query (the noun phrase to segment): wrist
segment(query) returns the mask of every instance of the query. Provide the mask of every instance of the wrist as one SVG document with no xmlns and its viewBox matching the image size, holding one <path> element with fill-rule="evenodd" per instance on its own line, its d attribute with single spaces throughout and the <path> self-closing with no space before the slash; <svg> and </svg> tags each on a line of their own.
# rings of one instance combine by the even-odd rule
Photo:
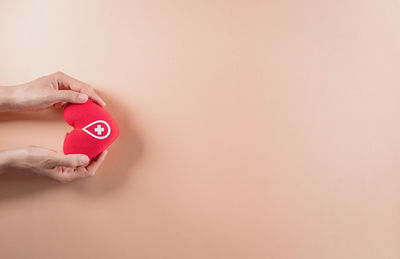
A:
<svg viewBox="0 0 400 259">
<path fill-rule="evenodd" d="M 0 112 L 3 112 L 18 111 L 22 100 L 19 100 L 22 92 L 25 91 L 21 88 L 23 88 L 22 84 L 21 86 L 0 86 Z"/>
<path fill-rule="evenodd" d="M 5 171 L 7 170 L 18 169 L 23 169 L 27 167 L 28 165 L 24 163 L 27 157 L 27 153 L 25 149 L 21 148 L 15 148 L 17 149 L 13 149 L 5 150 L 0 152 L 0 174 Z"/>
<path fill-rule="evenodd" d="M 12 169 L 15 167 L 15 161 L 14 161 L 12 153 L 14 153 L 10 150 L 8 150 L 0 152 L 0 174 L 7 170 Z"/>
<path fill-rule="evenodd" d="M 0 86 L 0 110 L 1 112 L 8 111 L 10 108 L 10 104 L 11 100 L 10 99 L 11 91 L 10 87 L 8 87 Z"/>
</svg>

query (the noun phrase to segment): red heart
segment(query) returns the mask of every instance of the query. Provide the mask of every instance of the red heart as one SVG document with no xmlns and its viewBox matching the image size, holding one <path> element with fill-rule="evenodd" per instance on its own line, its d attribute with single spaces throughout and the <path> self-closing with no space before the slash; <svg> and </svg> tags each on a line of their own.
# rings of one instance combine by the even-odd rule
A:
<svg viewBox="0 0 400 259">
<path fill-rule="evenodd" d="M 86 154 L 89 158 L 93 158 L 102 152 L 116 139 L 119 134 L 119 129 L 112 117 L 106 112 L 106 110 L 97 104 L 90 101 L 83 104 L 68 104 L 64 110 L 64 120 L 75 129 L 73 130 L 66 135 L 63 148 L 65 154 Z"/>
</svg>

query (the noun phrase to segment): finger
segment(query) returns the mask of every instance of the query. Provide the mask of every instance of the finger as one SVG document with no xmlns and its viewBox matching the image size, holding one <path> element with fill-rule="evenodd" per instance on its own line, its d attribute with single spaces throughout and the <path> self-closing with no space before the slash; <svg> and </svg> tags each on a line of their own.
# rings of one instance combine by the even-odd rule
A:
<svg viewBox="0 0 400 259">
<path fill-rule="evenodd" d="M 82 90 L 81 92 L 87 94 L 90 98 L 92 100 L 98 104 L 103 107 L 107 106 L 106 105 L 105 101 L 99 96 L 93 88 L 89 86 L 89 87 Z"/>
<path fill-rule="evenodd" d="M 51 97 L 51 101 L 55 103 L 65 102 L 72 103 L 85 103 L 88 99 L 88 95 L 83 93 L 76 92 L 71 90 L 58 90 L 60 91 L 56 91 Z"/>
<path fill-rule="evenodd" d="M 60 182 L 65 183 L 75 180 L 91 176 L 88 172 L 85 167 L 69 168 L 71 167 L 57 167 L 51 172 L 49 176 L 54 179 Z"/>
<path fill-rule="evenodd" d="M 103 99 L 99 96 L 91 86 L 78 80 L 67 75 L 61 72 L 58 72 L 53 75 L 57 77 L 57 81 L 59 84 L 60 89 L 64 89 L 71 90 L 82 93 L 87 94 L 90 98 L 91 99 L 100 105 L 104 107 L 106 104 Z"/>
<path fill-rule="evenodd" d="M 57 154 L 50 157 L 49 162 L 50 167 L 73 167 L 86 166 L 88 165 L 90 160 L 89 160 L 88 156 L 80 154 L 75 154 L 67 155 Z"/>
<path fill-rule="evenodd" d="M 94 100 L 92 101 L 94 101 L 98 104 L 103 107 L 107 106 L 106 105 L 105 101 L 99 96 L 95 93 L 95 90 L 92 90 L 92 93 L 88 95 Z"/>
<path fill-rule="evenodd" d="M 105 158 L 108 153 L 108 152 L 106 149 L 104 152 L 100 154 L 97 158 L 90 163 L 86 168 L 88 172 L 91 176 L 95 175 L 96 172 L 98 168 L 103 162 Z"/>
</svg>

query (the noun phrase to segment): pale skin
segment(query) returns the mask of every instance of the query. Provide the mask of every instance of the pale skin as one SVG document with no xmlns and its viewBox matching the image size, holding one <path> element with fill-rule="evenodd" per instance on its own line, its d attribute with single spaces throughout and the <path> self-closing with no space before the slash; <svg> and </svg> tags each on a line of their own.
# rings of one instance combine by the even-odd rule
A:
<svg viewBox="0 0 400 259">
<path fill-rule="evenodd" d="M 61 107 L 68 103 L 84 103 L 89 99 L 104 107 L 106 104 L 91 86 L 67 75 L 61 72 L 56 72 L 24 84 L 13 86 L 0 86 L 0 112 L 11 112 L 34 111 L 55 107 Z M 97 169 L 101 164 L 107 154 L 106 150 L 95 158 L 91 160 L 85 155 L 81 154 L 75 154 L 65 155 L 49 149 L 40 147 L 28 146 L 29 147 L 18 148 L 0 151 L 0 174 L 10 171 L 25 171 L 48 177 L 52 179 L 63 183 L 90 176 L 94 176 Z"/>
</svg>

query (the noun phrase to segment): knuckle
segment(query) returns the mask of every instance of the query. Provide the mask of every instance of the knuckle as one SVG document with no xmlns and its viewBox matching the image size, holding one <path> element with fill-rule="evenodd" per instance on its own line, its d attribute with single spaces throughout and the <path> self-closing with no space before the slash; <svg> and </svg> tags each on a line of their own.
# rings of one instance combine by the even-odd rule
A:
<svg viewBox="0 0 400 259">
<path fill-rule="evenodd" d="M 74 161 L 76 166 L 80 165 L 80 161 L 78 156 L 75 156 Z"/>
<path fill-rule="evenodd" d="M 58 178 L 55 179 L 59 182 L 59 183 L 64 184 L 68 183 L 68 180 L 62 177 Z"/>
<path fill-rule="evenodd" d="M 63 71 L 58 71 L 54 73 L 53 72 L 53 76 L 57 77 L 61 77 L 65 76 L 65 73 L 61 72 Z"/>
<path fill-rule="evenodd" d="M 81 92 L 88 94 L 90 94 L 94 91 L 93 87 L 85 83 L 82 83 L 81 86 L 81 90 L 82 88 Z"/>
<path fill-rule="evenodd" d="M 63 180 L 62 183 L 62 184 L 66 184 L 72 181 L 72 179 L 71 178 L 67 178 Z"/>
<path fill-rule="evenodd" d="M 65 175 L 60 175 L 56 177 L 55 180 L 56 180 L 62 184 L 65 184 L 71 181 L 71 179 Z"/>
<path fill-rule="evenodd" d="M 26 151 L 29 153 L 34 153 L 36 150 L 38 148 L 32 145 L 30 145 L 26 147 Z"/>
</svg>

